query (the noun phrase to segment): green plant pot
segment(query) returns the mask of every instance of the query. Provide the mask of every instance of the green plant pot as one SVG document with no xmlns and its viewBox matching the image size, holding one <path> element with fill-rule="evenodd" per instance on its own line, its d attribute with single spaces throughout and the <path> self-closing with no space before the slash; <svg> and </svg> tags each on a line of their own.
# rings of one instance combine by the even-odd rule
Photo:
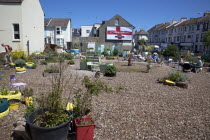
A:
<svg viewBox="0 0 210 140">
<path fill-rule="evenodd" d="M 85 62 L 80 62 L 80 70 L 87 70 L 87 63 Z"/>
</svg>

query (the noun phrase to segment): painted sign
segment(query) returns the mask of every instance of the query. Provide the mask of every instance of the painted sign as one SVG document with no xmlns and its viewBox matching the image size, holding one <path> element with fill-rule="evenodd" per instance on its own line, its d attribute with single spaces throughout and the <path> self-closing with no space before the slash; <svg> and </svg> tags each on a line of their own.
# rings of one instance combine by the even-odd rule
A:
<svg viewBox="0 0 210 140">
<path fill-rule="evenodd" d="M 132 40 L 132 27 L 122 27 L 119 26 L 115 27 L 107 27 L 107 34 L 106 39 L 109 40 Z"/>
</svg>

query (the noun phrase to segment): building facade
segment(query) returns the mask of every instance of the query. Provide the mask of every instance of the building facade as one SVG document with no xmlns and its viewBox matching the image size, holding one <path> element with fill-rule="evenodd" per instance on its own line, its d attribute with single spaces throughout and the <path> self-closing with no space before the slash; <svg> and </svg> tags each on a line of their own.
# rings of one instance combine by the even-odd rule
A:
<svg viewBox="0 0 210 140">
<path fill-rule="evenodd" d="M 135 27 L 119 15 L 115 15 L 115 16 L 111 18 L 111 19 L 107 21 L 103 21 L 100 27 L 99 28 L 99 45 L 105 47 L 110 47 L 113 51 L 113 48 L 119 48 L 120 51 L 125 50 L 123 49 L 130 50 L 131 50 L 133 46 L 132 45 L 132 39 L 133 31 Z"/>
<path fill-rule="evenodd" d="M 0 27 L 0 44 L 3 43 L 12 46 L 14 50 L 18 48 L 22 48 L 24 50 L 23 51 L 31 53 L 36 52 L 42 52 L 44 49 L 44 13 L 39 0 L 0 0 L 0 20 L 1 18 Z M 2 47 L 0 47 L 0 52 L 4 52 L 6 50 Z"/>
<path fill-rule="evenodd" d="M 210 51 L 209 48 L 205 47 L 205 44 L 203 40 L 203 37 L 206 31 L 210 29 L 210 12 L 208 11 L 201 17 L 196 18 L 192 18 L 188 20 L 185 18 L 181 18 L 180 22 L 174 21 L 172 21 L 171 25 L 169 22 L 156 25 L 149 30 L 148 29 L 149 34 L 149 38 L 148 43 L 151 45 L 166 46 L 170 44 L 173 44 L 179 47 L 180 50 L 189 50 L 192 52 L 200 54 L 201 53 L 205 53 L 209 51 Z"/>
<path fill-rule="evenodd" d="M 139 33 L 136 29 L 134 36 L 133 34 L 133 37 L 135 44 L 138 44 L 138 41 L 144 39 L 146 41 L 148 41 L 148 34 L 150 34 L 143 29 L 140 29 Z"/>
<path fill-rule="evenodd" d="M 46 18 L 45 21 L 45 43 L 48 44 L 55 44 L 64 48 L 65 49 L 66 49 L 70 48 L 72 40 L 72 32 L 71 21 L 70 19 L 62 18 Z"/>
</svg>

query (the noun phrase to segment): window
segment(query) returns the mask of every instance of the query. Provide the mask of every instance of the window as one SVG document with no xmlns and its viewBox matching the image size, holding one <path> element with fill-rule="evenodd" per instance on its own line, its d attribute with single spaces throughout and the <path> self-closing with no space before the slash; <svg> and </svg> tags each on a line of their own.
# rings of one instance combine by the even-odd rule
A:
<svg viewBox="0 0 210 140">
<path fill-rule="evenodd" d="M 186 36 L 184 36 L 184 43 L 186 40 Z"/>
<path fill-rule="evenodd" d="M 196 34 L 196 42 L 198 42 L 199 38 L 199 34 Z"/>
<path fill-rule="evenodd" d="M 198 23 L 197 28 L 198 31 L 200 27 L 200 26 Z"/>
<path fill-rule="evenodd" d="M 56 44 L 62 46 L 63 46 L 63 39 L 61 38 L 57 38 L 56 40 Z"/>
<path fill-rule="evenodd" d="M 90 30 L 86 30 L 86 33 L 90 33 Z"/>
<path fill-rule="evenodd" d="M 192 38 L 190 37 L 192 36 L 188 35 L 188 39 Z"/>
<path fill-rule="evenodd" d="M 61 27 L 62 26 L 57 26 L 56 29 L 56 34 L 58 35 L 62 34 Z"/>
<path fill-rule="evenodd" d="M 189 26 L 189 31 L 191 31 L 191 26 Z"/>
<path fill-rule="evenodd" d="M 194 25 L 192 25 L 192 31 L 194 31 Z"/>
<path fill-rule="evenodd" d="M 186 28 L 185 26 L 184 31 L 187 31 L 187 27 Z"/>
<path fill-rule="evenodd" d="M 174 37 L 174 42 L 176 42 L 176 37 Z"/>
<path fill-rule="evenodd" d="M 113 23 L 117 26 L 119 26 L 119 19 L 115 19 L 115 23 Z"/>
<path fill-rule="evenodd" d="M 20 35 L 19 24 L 13 24 L 14 35 L 14 39 L 19 40 L 20 39 Z"/>
<path fill-rule="evenodd" d="M 180 41 L 180 37 L 178 35 L 177 37 L 177 42 L 179 42 Z"/>
<path fill-rule="evenodd" d="M 204 34 L 201 34 L 200 42 L 204 42 L 203 41 Z"/>
</svg>

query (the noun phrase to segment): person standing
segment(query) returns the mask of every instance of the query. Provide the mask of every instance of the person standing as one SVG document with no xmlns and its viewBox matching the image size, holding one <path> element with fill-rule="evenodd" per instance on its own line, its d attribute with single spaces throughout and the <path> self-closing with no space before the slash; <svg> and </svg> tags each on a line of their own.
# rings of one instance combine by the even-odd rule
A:
<svg viewBox="0 0 210 140">
<path fill-rule="evenodd" d="M 10 63 L 13 63 L 11 54 L 12 48 L 11 46 L 7 45 L 6 45 L 2 43 L 3 44 L 1 44 L 3 48 L 4 46 L 6 53 L 4 57 L 5 63 L 6 64 L 8 64 L 10 60 Z"/>
</svg>

